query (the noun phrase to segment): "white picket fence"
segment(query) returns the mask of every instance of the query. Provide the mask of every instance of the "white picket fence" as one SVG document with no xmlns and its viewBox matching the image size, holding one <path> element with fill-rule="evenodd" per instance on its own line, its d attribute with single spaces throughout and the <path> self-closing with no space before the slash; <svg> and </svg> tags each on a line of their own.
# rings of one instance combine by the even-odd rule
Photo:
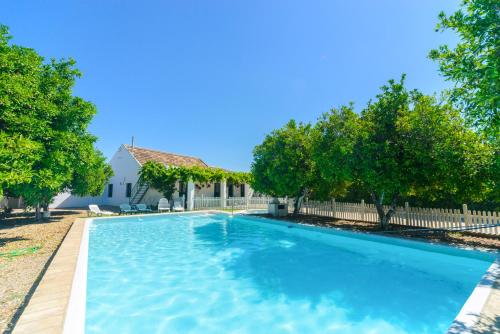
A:
<svg viewBox="0 0 500 334">
<path fill-rule="evenodd" d="M 500 224 L 500 213 L 471 210 L 464 204 L 462 209 L 439 209 L 410 207 L 407 203 L 402 207 L 397 207 L 396 213 L 391 219 L 391 223 L 400 225 L 417 227 L 421 228 L 464 229 L 471 232 L 495 235 L 500 235 L 500 226 L 491 226 Z M 348 220 L 378 223 L 378 215 L 374 204 L 365 204 L 363 200 L 359 203 L 339 202 L 334 200 L 328 201 L 310 201 L 303 201 L 300 212 L 301 214 L 322 216 Z M 194 209 L 263 209 L 267 209 L 272 197 L 227 198 L 224 207 L 221 198 L 199 196 L 194 198 Z M 288 201 L 289 212 L 293 212 L 293 199 L 280 199 L 280 202 Z M 387 211 L 390 207 L 386 206 L 383 208 Z"/>
<path fill-rule="evenodd" d="M 471 232 L 496 235 L 500 235 L 500 227 L 495 225 L 500 225 L 500 213 L 483 211 L 469 210 L 464 203 L 462 210 L 458 209 L 439 209 L 411 207 L 406 203 L 404 207 L 398 207 L 395 214 L 391 219 L 391 223 L 402 225 L 426 228 L 447 229 L 464 229 Z M 378 223 L 378 217 L 376 207 L 372 204 L 358 203 L 338 202 L 334 200 L 330 201 L 305 201 L 301 208 L 301 213 L 306 214 L 330 217 L 340 219 L 360 221 Z M 289 205 L 290 210 L 294 209 L 291 201 Z M 387 206 L 383 209 L 388 210 Z"/>
<path fill-rule="evenodd" d="M 268 205 L 272 199 L 271 197 L 233 197 L 225 199 L 225 204 L 224 206 L 221 197 L 208 197 L 200 196 L 194 198 L 194 210 L 207 209 L 220 209 L 222 208 L 239 210 L 244 209 L 267 209 Z"/>
</svg>

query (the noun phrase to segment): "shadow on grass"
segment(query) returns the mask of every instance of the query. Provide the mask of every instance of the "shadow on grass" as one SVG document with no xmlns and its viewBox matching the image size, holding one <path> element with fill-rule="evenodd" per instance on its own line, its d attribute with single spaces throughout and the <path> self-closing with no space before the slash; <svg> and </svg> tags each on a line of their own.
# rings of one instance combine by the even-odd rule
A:
<svg viewBox="0 0 500 334">
<path fill-rule="evenodd" d="M 35 220 L 35 216 L 34 212 L 19 212 L 13 213 L 6 217 L 0 219 L 0 229 L 7 229 L 27 225 L 40 224 L 44 224 L 58 221 L 68 216 L 75 216 L 79 215 L 84 216 L 85 212 L 82 210 L 73 209 L 71 210 L 57 210 L 51 211 L 51 218 L 45 218 L 39 221 Z"/>
<path fill-rule="evenodd" d="M 30 240 L 22 237 L 2 237 L 0 233 L 0 248 L 8 244 L 9 243 L 14 242 L 23 241 Z"/>
</svg>

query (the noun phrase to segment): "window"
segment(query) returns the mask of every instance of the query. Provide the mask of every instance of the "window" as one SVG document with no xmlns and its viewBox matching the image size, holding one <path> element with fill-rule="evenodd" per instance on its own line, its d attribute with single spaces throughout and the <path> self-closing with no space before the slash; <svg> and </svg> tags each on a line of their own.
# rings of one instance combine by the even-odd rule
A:
<svg viewBox="0 0 500 334">
<path fill-rule="evenodd" d="M 221 184 L 219 183 L 215 183 L 214 186 L 214 197 L 220 197 L 221 195 Z"/>
<path fill-rule="evenodd" d="M 132 189 L 132 183 L 126 183 L 126 197 L 129 198 L 131 197 Z"/>
<path fill-rule="evenodd" d="M 245 197 L 245 184 L 241 184 L 240 187 L 240 197 Z"/>
<path fill-rule="evenodd" d="M 186 191 L 185 187 L 185 183 L 180 181 L 179 181 L 178 185 L 179 187 L 178 191 L 179 193 L 179 197 L 183 197 L 184 196 Z"/>
<path fill-rule="evenodd" d="M 113 195 L 113 184 L 108 184 L 108 196 L 110 199 Z"/>
<path fill-rule="evenodd" d="M 228 197 L 234 197 L 234 188 L 233 184 L 229 184 L 228 189 Z"/>
</svg>

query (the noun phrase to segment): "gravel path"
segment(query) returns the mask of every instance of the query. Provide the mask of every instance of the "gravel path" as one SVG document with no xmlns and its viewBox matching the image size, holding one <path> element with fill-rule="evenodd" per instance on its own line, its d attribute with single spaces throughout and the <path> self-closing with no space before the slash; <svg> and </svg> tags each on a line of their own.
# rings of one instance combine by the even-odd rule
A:
<svg viewBox="0 0 500 334">
<path fill-rule="evenodd" d="M 9 333 L 12 329 L 13 320 L 20 315 L 15 313 L 25 302 L 26 297 L 39 277 L 47 262 L 58 247 L 75 219 L 79 217 L 86 216 L 86 212 L 81 210 L 52 210 L 50 220 L 35 222 L 32 214 L 16 213 L 7 219 L 0 220 L 0 332 Z"/>
</svg>

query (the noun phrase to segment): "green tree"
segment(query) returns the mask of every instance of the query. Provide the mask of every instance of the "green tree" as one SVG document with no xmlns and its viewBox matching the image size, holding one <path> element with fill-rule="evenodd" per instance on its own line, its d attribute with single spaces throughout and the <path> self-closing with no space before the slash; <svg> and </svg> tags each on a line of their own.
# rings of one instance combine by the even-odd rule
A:
<svg viewBox="0 0 500 334">
<path fill-rule="evenodd" d="M 493 148 L 476 133 L 466 126 L 457 111 L 447 104 L 440 104 L 432 97 L 425 96 L 417 91 L 408 91 L 404 86 L 404 75 L 400 82 L 390 81 L 388 85 L 382 87 L 382 93 L 377 96 L 377 100 L 369 105 L 361 114 L 360 127 L 360 134 L 353 151 L 352 167 L 353 176 L 361 186 L 369 192 L 378 212 L 381 228 L 386 228 L 402 199 L 411 197 L 425 201 L 448 199 L 452 201 L 479 200 L 485 197 L 491 189 L 491 180 L 488 176 L 493 162 Z M 383 204 L 389 204 L 389 209 L 385 209 Z"/>
<path fill-rule="evenodd" d="M 176 187 L 176 183 L 180 178 L 181 176 L 178 168 L 174 167 L 167 168 L 162 164 L 157 162 L 151 161 L 147 161 L 141 168 L 139 174 L 141 182 L 145 182 L 151 187 L 162 193 L 164 197 L 170 201 L 173 195 L 177 189 Z"/>
<path fill-rule="evenodd" d="M 314 128 L 312 136 L 312 164 L 320 175 L 315 177 L 329 189 L 332 196 L 342 196 L 355 193 L 367 193 L 376 206 L 381 228 L 386 228 L 402 201 L 407 200 L 420 205 L 444 204 L 450 206 L 460 203 L 484 200 L 496 188 L 495 177 L 492 173 L 495 169 L 494 147 L 480 135 L 467 126 L 457 110 L 448 103 L 439 103 L 434 97 L 426 96 L 417 91 L 409 91 L 404 87 L 404 75 L 400 82 L 390 81 L 388 85 L 384 86 L 374 102 L 370 102 L 359 117 L 353 110 L 352 105 L 334 109 L 320 118 Z"/>
<path fill-rule="evenodd" d="M 455 83 L 451 93 L 451 98 L 463 111 L 468 120 L 477 127 L 486 131 L 489 135 L 497 140 L 500 132 L 500 2 L 496 0 L 463 0 L 461 9 L 449 16 L 442 12 L 438 15 L 440 21 L 437 27 L 437 31 L 443 31 L 449 29 L 457 33 L 461 39 L 454 48 L 444 45 L 430 52 L 429 57 L 439 63 L 440 70 L 445 78 Z"/>
<path fill-rule="evenodd" d="M 37 143 L 25 138 L 21 136 L 10 136 L 5 133 L 0 131 L 0 198 L 3 194 L 5 189 L 11 188 L 20 184 L 30 181 L 33 175 L 33 166 L 40 156 L 40 147 Z"/>
<path fill-rule="evenodd" d="M 408 180 L 412 181 L 410 191 L 405 193 L 405 197 L 418 205 L 439 205 L 451 207 L 464 203 L 479 202 L 484 200 L 491 192 L 495 183 L 491 173 L 494 167 L 494 149 L 491 144 L 466 125 L 459 112 L 447 103 L 437 103 L 436 98 L 420 95 L 411 102 L 412 106 L 410 112 L 401 115 L 396 123 L 402 138 L 401 143 L 404 148 L 405 166 Z"/>
<path fill-rule="evenodd" d="M 303 197 L 308 194 L 313 183 L 313 169 L 311 155 L 311 126 L 308 124 L 297 123 L 291 119 L 282 129 L 275 130 L 266 136 L 262 144 L 256 146 L 253 152 L 254 160 L 252 164 L 251 171 L 253 178 L 252 187 L 258 192 L 276 197 L 283 197 L 287 196 L 295 199 L 294 212 L 297 213 L 299 211 Z"/>
<path fill-rule="evenodd" d="M 312 133 L 312 158 L 318 174 L 315 178 L 323 187 L 316 186 L 315 189 L 324 189 L 317 197 L 321 199 L 325 199 L 333 197 L 339 198 L 345 196 L 350 188 L 356 181 L 352 172 L 354 148 L 360 133 L 360 124 L 359 116 L 354 112 L 352 103 L 348 106 L 343 106 L 338 109 L 333 109 L 328 113 L 322 115 L 314 127 Z"/>
<path fill-rule="evenodd" d="M 78 195 L 99 194 L 112 173 L 101 153 L 94 148 L 95 138 L 86 130 L 97 110 L 93 104 L 73 95 L 72 90 L 76 80 L 81 74 L 75 67 L 74 59 L 47 62 L 32 49 L 10 44 L 8 30 L 4 25 L 0 27 L 0 172 L 9 177 L 1 180 L 1 188 L 24 198 L 26 204 L 37 208 L 37 218 L 40 206 L 46 208 L 56 194 L 62 191 L 69 190 Z"/>
</svg>

